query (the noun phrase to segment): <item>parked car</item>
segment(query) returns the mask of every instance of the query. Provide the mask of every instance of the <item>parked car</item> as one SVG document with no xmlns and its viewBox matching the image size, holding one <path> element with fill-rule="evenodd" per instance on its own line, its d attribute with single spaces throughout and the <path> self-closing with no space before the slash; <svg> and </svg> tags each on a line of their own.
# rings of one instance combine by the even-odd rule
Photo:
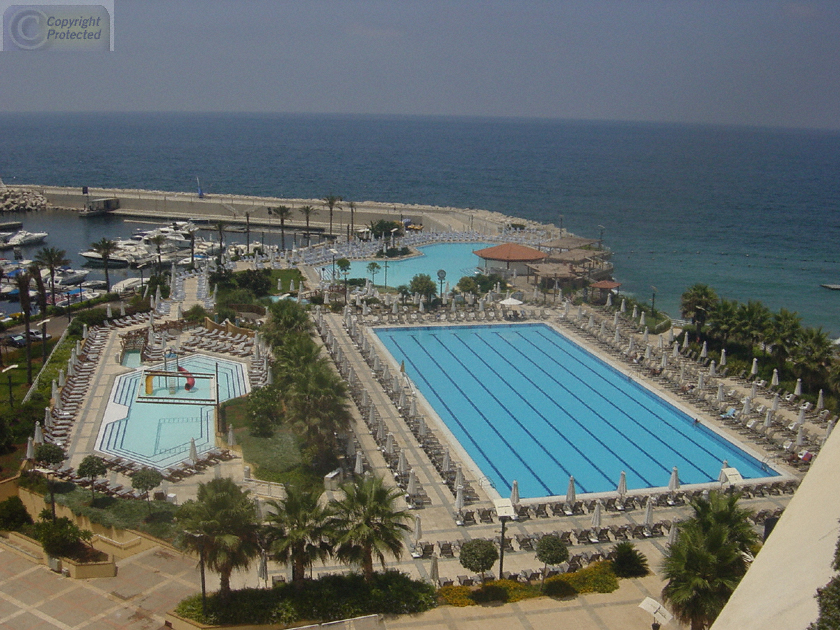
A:
<svg viewBox="0 0 840 630">
<path fill-rule="evenodd" d="M 36 331 L 34 330 L 30 330 L 29 334 L 31 342 L 42 342 L 42 334 L 40 330 Z M 52 338 L 52 334 L 46 333 L 43 340 L 48 341 Z"/>
<path fill-rule="evenodd" d="M 8 335 L 6 338 L 6 344 L 14 347 L 19 348 L 26 346 L 26 338 L 24 334 L 15 334 L 13 335 Z"/>
</svg>

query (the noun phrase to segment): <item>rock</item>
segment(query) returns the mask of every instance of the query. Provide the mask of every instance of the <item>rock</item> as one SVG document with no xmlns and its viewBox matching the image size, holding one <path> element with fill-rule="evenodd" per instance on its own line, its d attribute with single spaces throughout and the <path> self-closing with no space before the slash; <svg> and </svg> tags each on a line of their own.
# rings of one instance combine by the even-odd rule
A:
<svg viewBox="0 0 840 630">
<path fill-rule="evenodd" d="M 0 212 L 23 212 L 45 210 L 47 206 L 47 200 L 43 195 L 35 191 L 24 189 L 18 189 L 6 187 L 0 189 Z"/>
</svg>

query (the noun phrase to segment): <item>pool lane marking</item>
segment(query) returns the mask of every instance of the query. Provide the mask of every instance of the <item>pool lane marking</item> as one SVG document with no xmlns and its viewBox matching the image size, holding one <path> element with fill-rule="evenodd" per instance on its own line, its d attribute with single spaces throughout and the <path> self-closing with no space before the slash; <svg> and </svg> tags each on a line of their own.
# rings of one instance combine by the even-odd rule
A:
<svg viewBox="0 0 840 630">
<path fill-rule="evenodd" d="M 625 391 L 605 378 L 573 353 L 566 351 L 572 361 L 594 376 L 601 383 L 609 386 L 623 395 L 630 398 L 633 403 L 650 414 L 711 458 L 717 460 L 717 454 L 693 439 L 679 427 L 668 422 L 659 412 L 655 411 L 644 402 L 628 395 Z M 715 481 L 714 476 L 701 468 L 690 459 L 680 454 L 678 450 L 653 432 L 650 428 L 639 422 L 597 390 L 593 390 L 595 394 L 622 416 L 625 417 L 669 451 L 675 454 L 691 468 L 701 475 Z M 565 343 L 570 343 L 581 352 L 586 352 L 608 369 L 617 373 L 613 368 L 573 342 L 564 337 Z M 536 331 L 539 336 L 558 350 L 564 351 L 558 343 L 542 333 L 542 331 Z M 530 340 L 529 343 L 539 352 L 550 359 L 551 355 L 548 354 Z M 569 370 L 565 370 L 574 378 L 581 382 L 584 382 Z M 676 409 L 659 396 L 660 405 L 667 404 Z M 654 395 L 645 390 L 641 390 L 647 393 L 649 398 Z M 608 423 L 618 432 L 624 435 L 619 429 Z M 689 426 L 686 422 L 685 429 Z"/>
<path fill-rule="evenodd" d="M 460 421 L 449 405 L 436 393 L 432 385 L 426 378 L 422 370 L 417 369 L 416 364 L 409 358 L 407 353 L 392 335 L 391 342 L 400 350 L 414 368 L 416 372 L 445 409 L 482 456 L 490 467 L 504 483 L 508 483 L 504 476 L 467 429 Z M 475 409 L 488 426 L 497 436 L 501 442 L 510 446 L 498 430 L 476 406 L 459 385 L 449 377 L 450 384 L 456 388 L 466 402 Z M 422 345 L 416 335 L 409 333 L 408 338 L 415 343 L 418 349 L 439 369 L 441 374 L 447 374 L 442 367 Z M 523 458 L 512 449 L 510 449 L 521 463 L 532 475 L 537 482 L 550 494 L 551 491 Z"/>
<path fill-rule="evenodd" d="M 541 392 L 549 404 L 563 415 L 567 417 L 584 432 L 599 444 L 617 460 L 623 463 L 643 480 L 650 484 L 649 480 L 635 469 L 630 463 L 625 461 L 611 448 L 586 427 L 575 419 L 569 412 L 553 400 L 551 396 L 495 348 L 481 335 L 474 336 L 502 360 L 511 370 L 533 386 L 537 390 Z M 548 429 L 562 439 L 597 471 L 608 483 L 617 482 L 590 457 L 573 444 L 567 436 L 556 426 L 520 392 L 508 384 L 504 378 L 494 370 L 489 365 L 482 357 L 478 359 L 496 374 L 501 382 L 542 420 Z M 590 408 L 579 397 L 570 392 L 568 393 L 585 407 Z M 502 337 L 500 333 L 493 331 L 487 331 L 493 335 L 499 336 L 501 340 L 510 345 L 508 341 Z M 480 356 L 461 339 L 458 340 L 476 355 Z M 584 492 L 587 491 L 581 479 L 580 484 Z M 529 432 L 528 433 L 539 443 L 538 439 Z M 542 370 L 534 363 L 535 368 Z M 556 380 L 550 379 L 559 385 Z M 517 419 L 516 423 L 522 425 Z"/>
</svg>

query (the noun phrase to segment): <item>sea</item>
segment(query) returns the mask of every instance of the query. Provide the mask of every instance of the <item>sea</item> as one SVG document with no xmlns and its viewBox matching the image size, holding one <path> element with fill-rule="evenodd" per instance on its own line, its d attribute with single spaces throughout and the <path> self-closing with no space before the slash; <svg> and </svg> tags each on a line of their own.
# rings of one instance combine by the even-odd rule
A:
<svg viewBox="0 0 840 630">
<path fill-rule="evenodd" d="M 782 307 L 798 312 L 806 325 L 821 327 L 835 337 L 840 333 L 840 292 L 822 288 L 820 284 L 840 284 L 840 132 L 832 131 L 622 122 L 480 118 L 238 114 L 38 114 L 0 114 L 0 177 L 7 185 L 28 184 L 132 188 L 195 192 L 198 177 L 205 192 L 318 199 L 332 193 L 348 200 L 480 208 L 565 227 L 575 234 L 600 239 L 614 252 L 615 275 L 623 291 L 679 317 L 680 294 L 695 282 L 709 284 L 720 296 L 741 301 L 759 300 L 775 311 Z M 89 222 L 57 212 L 22 216 L 25 229 L 49 231 L 48 245 L 64 248 L 79 265 L 77 253 L 102 236 L 128 236 L 137 226 L 112 216 Z"/>
</svg>

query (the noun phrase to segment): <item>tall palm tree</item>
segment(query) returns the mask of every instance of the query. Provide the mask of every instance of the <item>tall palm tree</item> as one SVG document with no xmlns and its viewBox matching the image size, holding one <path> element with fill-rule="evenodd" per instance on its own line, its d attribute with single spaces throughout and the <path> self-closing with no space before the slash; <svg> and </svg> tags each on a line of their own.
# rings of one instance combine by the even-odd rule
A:
<svg viewBox="0 0 840 630">
<path fill-rule="evenodd" d="M 242 490 L 231 478 L 220 478 L 199 484 L 197 498 L 186 502 L 175 513 L 182 532 L 177 543 L 183 548 L 200 553 L 209 568 L 220 574 L 220 594 L 224 599 L 230 592 L 230 577 L 234 569 L 246 569 L 259 552 L 258 539 L 258 527 L 256 507 L 247 490 Z"/>
<path fill-rule="evenodd" d="M 709 531 L 716 525 L 724 526 L 728 531 L 729 539 L 738 545 L 739 549 L 744 552 L 750 552 L 752 547 L 758 542 L 758 538 L 749 521 L 753 514 L 751 510 L 739 507 L 740 493 L 729 493 L 712 491 L 707 498 L 698 498 L 691 501 L 691 507 L 695 510 L 693 519 L 702 530 Z"/>
<path fill-rule="evenodd" d="M 404 549 L 404 533 L 412 530 L 408 522 L 414 520 L 407 510 L 398 509 L 396 503 L 401 494 L 400 490 L 387 488 L 380 477 L 371 476 L 357 478 L 352 482 L 343 486 L 344 498 L 334 503 L 334 516 L 330 523 L 336 534 L 336 555 L 342 562 L 360 564 L 366 581 L 372 582 L 374 555 L 385 567 L 385 557 L 387 553 L 399 560 Z"/>
<path fill-rule="evenodd" d="M 680 535 L 677 541 L 666 550 L 663 566 L 663 573 L 668 582 L 662 592 L 663 599 L 669 604 L 674 615 L 682 622 L 690 625 L 692 630 L 703 630 L 709 627 L 717 617 L 746 571 L 747 563 L 738 545 L 728 538 L 728 530 L 724 525 L 716 524 L 707 531 L 700 527 L 687 522 L 680 526 Z"/>
<path fill-rule="evenodd" d="M 311 566 L 315 560 L 324 560 L 331 554 L 331 546 L 328 541 L 328 524 L 331 512 L 320 504 L 318 495 L 311 491 L 297 490 L 292 486 L 288 486 L 285 500 L 267 502 L 277 511 L 270 514 L 267 519 L 266 532 L 272 557 L 277 561 L 292 565 L 292 580 L 296 587 L 303 586 L 306 568 Z"/>
<path fill-rule="evenodd" d="M 328 206 L 329 210 L 329 235 L 331 239 L 333 235 L 333 218 L 334 208 L 341 207 L 337 204 L 342 201 L 342 197 L 330 194 L 323 199 L 324 203 Z"/>
<path fill-rule="evenodd" d="M 103 263 L 106 283 L 106 292 L 110 292 L 110 285 L 108 263 L 112 255 L 116 252 L 118 247 L 115 242 L 107 238 L 103 238 L 96 242 L 92 243 L 91 248 L 92 250 L 100 255 Z"/>
<path fill-rule="evenodd" d="M 351 234 L 351 238 L 355 238 L 355 229 L 354 218 L 356 207 L 356 203 L 352 201 L 349 203 L 350 213 L 350 219 L 351 229 L 350 227 Z"/>
<path fill-rule="evenodd" d="M 306 223 L 307 246 L 311 245 L 310 224 L 310 220 L 311 216 L 317 215 L 317 210 L 313 207 L 309 205 L 306 205 L 300 208 L 300 212 L 304 215 Z"/>
<path fill-rule="evenodd" d="M 29 272 L 36 286 L 36 290 L 38 294 L 38 300 L 39 310 L 42 317 L 46 317 L 47 305 L 47 296 L 46 287 L 43 278 L 41 268 L 37 263 L 33 262 L 33 264 L 29 266 Z"/>
<path fill-rule="evenodd" d="M 833 345 L 827 333 L 820 328 L 814 328 L 808 327 L 803 330 L 800 337 L 799 344 L 795 351 L 793 359 L 798 374 L 802 377 L 808 390 L 813 390 L 815 384 L 818 380 L 823 379 L 828 375 L 828 370 L 833 358 Z"/>
<path fill-rule="evenodd" d="M 47 247 L 39 250 L 36 254 L 33 260 L 43 268 L 48 269 L 50 274 L 51 296 L 51 300 L 54 305 L 55 302 L 55 271 L 59 268 L 70 264 L 70 260 L 66 257 L 66 251 L 64 250 L 52 247 Z"/>
<path fill-rule="evenodd" d="M 776 360 L 780 370 L 794 351 L 799 342 L 802 332 L 801 317 L 795 312 L 791 312 L 783 308 L 774 315 L 769 328 L 767 340 L 772 346 L 771 353 Z"/>
<path fill-rule="evenodd" d="M 741 338 L 754 346 L 762 344 L 767 335 L 767 333 L 770 323 L 771 314 L 768 308 L 762 302 L 755 300 L 750 300 L 745 304 L 741 304 L 738 309 L 737 317 L 736 332 Z"/>
<path fill-rule="evenodd" d="M 31 349 L 30 329 L 31 319 L 31 304 L 29 292 L 30 288 L 31 276 L 29 272 L 21 270 L 14 278 L 16 287 L 19 292 L 19 296 L 21 311 L 23 315 L 25 330 L 25 340 L 27 371 L 27 383 L 31 385 L 33 381 L 32 374 Z"/>
<path fill-rule="evenodd" d="M 710 332 L 724 344 L 735 334 L 737 326 L 737 321 L 738 303 L 733 300 L 722 299 L 710 314 L 708 322 Z"/>
<path fill-rule="evenodd" d="M 281 246 L 283 251 L 286 251 L 285 242 L 285 220 L 291 217 L 292 211 L 290 207 L 281 204 L 280 206 L 269 208 L 269 213 L 279 218 L 281 231 Z"/>
<path fill-rule="evenodd" d="M 306 365 L 299 365 L 293 376 L 293 383 L 284 393 L 286 421 L 296 430 L 305 435 L 317 451 L 318 455 L 325 459 L 331 454 L 335 452 L 336 446 L 335 436 L 336 432 L 347 428 L 350 416 L 345 402 L 346 384 L 324 360 Z"/>
<path fill-rule="evenodd" d="M 157 234 L 148 240 L 151 244 L 155 246 L 158 260 L 158 275 L 162 274 L 162 262 L 161 247 L 166 241 L 166 237 L 161 234 Z"/>
<path fill-rule="evenodd" d="M 226 225 L 223 221 L 219 221 L 214 224 L 214 229 L 218 231 L 219 237 L 219 252 L 218 259 L 220 265 L 224 248 L 224 232 Z"/>
<path fill-rule="evenodd" d="M 692 286 L 681 295 L 681 311 L 684 318 L 690 318 L 695 327 L 696 333 L 699 337 L 709 314 L 713 311 L 718 302 L 718 296 L 712 288 L 705 284 L 698 283 Z"/>
</svg>

